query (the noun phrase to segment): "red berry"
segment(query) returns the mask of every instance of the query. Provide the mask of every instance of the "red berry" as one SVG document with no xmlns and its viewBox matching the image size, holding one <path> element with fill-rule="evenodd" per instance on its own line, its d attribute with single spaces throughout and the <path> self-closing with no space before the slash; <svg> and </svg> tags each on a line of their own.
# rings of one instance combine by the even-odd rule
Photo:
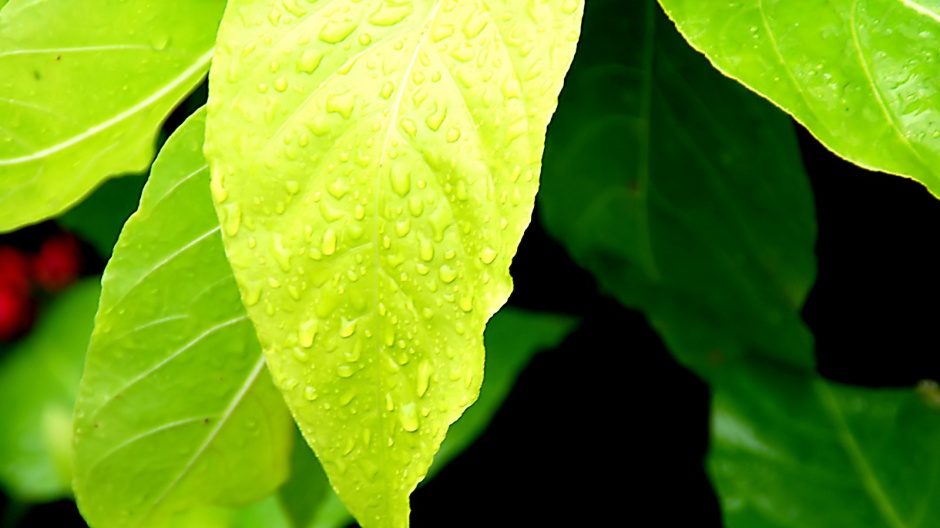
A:
<svg viewBox="0 0 940 528">
<path fill-rule="evenodd" d="M 35 306 L 32 300 L 25 294 L 18 292 L 11 288 L 0 285 L 0 342 L 9 342 L 25 334 L 31 327 L 35 318 Z"/>
<path fill-rule="evenodd" d="M 0 246 L 0 287 L 6 287 L 17 293 L 26 296 L 30 290 L 30 283 L 29 262 L 27 256 L 17 249 L 10 246 Z"/>
<path fill-rule="evenodd" d="M 81 252 L 77 240 L 71 234 L 61 233 L 50 236 L 42 244 L 38 254 L 32 258 L 32 276 L 36 283 L 46 290 L 52 292 L 58 292 L 66 288 L 75 281 L 81 270 Z"/>
</svg>

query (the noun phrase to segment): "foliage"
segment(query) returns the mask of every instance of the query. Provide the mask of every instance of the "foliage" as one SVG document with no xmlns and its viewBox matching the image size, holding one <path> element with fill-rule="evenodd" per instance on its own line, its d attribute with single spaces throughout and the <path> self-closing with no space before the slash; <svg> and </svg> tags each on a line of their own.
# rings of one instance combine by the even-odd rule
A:
<svg viewBox="0 0 940 528">
<path fill-rule="evenodd" d="M 33 333 L 9 345 L 0 368 L 0 400 L 6 401 L 0 445 L 0 483 L 21 501 L 41 501 L 74 493 L 86 521 L 95 526 L 344 527 L 354 517 L 366 528 L 409 526 L 410 493 L 480 435 L 534 352 L 557 345 L 576 325 L 571 317 L 503 308 L 512 289 L 509 267 L 531 215 L 541 174 L 540 220 L 607 294 L 645 315 L 679 361 L 711 384 L 713 399 L 708 467 L 728 527 L 918 526 L 937 523 L 930 482 L 936 477 L 937 389 L 870 389 L 834 383 L 816 373 L 812 336 L 799 314 L 816 276 L 814 206 L 791 123 L 774 106 L 719 73 L 708 62 L 792 115 L 830 149 L 860 165 L 915 178 L 937 194 L 934 64 L 940 12 L 914 1 L 846 0 L 813 7 L 782 1 L 697 2 L 636 0 L 323 0 L 166 2 L 142 12 L 138 2 L 0 2 L 0 107 L 0 231 L 58 216 L 108 259 L 100 283 L 88 279 L 43 302 Z M 161 122 L 210 69 L 207 108 L 190 112 L 150 163 Z M 78 264 L 67 259 L 32 278 L 52 292 L 72 283 Z M 72 207 L 109 177 L 150 167 L 135 214 L 124 222 L 144 178 L 106 183 L 83 205 Z M 4 270 L 0 284 L 23 302 L 31 286 Z M 56 392 L 34 382 L 40 376 L 56 380 Z M 22 316 L 4 337 L 26 331 Z M 94 203 L 117 206 L 102 215 Z"/>
</svg>

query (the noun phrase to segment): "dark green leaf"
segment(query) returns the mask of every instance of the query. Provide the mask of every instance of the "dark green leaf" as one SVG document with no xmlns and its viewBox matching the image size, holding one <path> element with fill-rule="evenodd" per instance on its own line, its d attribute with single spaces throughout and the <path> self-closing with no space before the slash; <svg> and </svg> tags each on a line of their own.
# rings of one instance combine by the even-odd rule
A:
<svg viewBox="0 0 940 528">
<path fill-rule="evenodd" d="M 652 0 L 629 2 L 595 0 L 587 5 L 583 41 L 564 90 L 547 141 L 540 206 L 548 230 L 624 304 L 643 310 L 678 358 L 707 376 L 715 366 L 753 353 L 766 354 L 803 366 L 812 366 L 812 339 L 799 317 L 799 310 L 815 276 L 814 246 L 815 228 L 812 197 L 790 122 L 773 107 L 716 72 L 701 56 L 690 50 Z M 631 46 L 619 45 L 621 35 L 631 35 Z"/>
<path fill-rule="evenodd" d="M 739 370 L 714 389 L 713 434 L 708 467 L 721 498 L 727 528 L 824 528 L 841 527 L 864 528 L 906 528 L 936 526 L 940 521 L 940 507 L 934 485 L 940 476 L 940 452 L 936 447 L 940 432 L 940 411 L 936 394 L 919 395 L 909 389 L 872 389 L 842 385 L 780 367 L 763 365 Z"/>
</svg>

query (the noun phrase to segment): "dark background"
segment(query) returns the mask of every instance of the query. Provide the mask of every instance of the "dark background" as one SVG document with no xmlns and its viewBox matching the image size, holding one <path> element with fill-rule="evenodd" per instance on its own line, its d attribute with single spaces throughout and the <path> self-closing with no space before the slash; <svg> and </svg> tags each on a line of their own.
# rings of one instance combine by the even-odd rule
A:
<svg viewBox="0 0 940 528">
<path fill-rule="evenodd" d="M 412 496 L 412 527 L 555 526 L 721 526 L 719 508 L 701 463 L 707 446 L 709 397 L 708 387 L 674 361 L 643 317 L 598 293 L 594 279 L 571 261 L 562 247 L 544 232 L 536 214 L 512 267 L 516 287 L 509 304 L 528 309 L 564 312 L 582 317 L 583 325 L 558 349 L 541 353 L 524 373 L 488 431 L 468 451 Z M 818 246 L 819 275 L 802 314 L 816 336 L 819 371 L 831 380 L 868 386 L 909 386 L 924 378 L 940 378 L 934 306 L 940 301 L 940 256 L 933 250 L 940 219 L 940 202 L 915 181 L 862 170 L 830 154 L 798 126 L 804 161 L 815 192 L 819 226 Z M 20 520 L 18 527 L 85 526 L 69 501 L 36 508 Z M 0 519 L 13 513 L 5 497 L 0 497 Z"/>
</svg>

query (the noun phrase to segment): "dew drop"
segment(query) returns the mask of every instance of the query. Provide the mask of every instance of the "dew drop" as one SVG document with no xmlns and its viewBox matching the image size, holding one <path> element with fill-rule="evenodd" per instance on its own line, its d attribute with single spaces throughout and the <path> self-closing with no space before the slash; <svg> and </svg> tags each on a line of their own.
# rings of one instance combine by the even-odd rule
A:
<svg viewBox="0 0 940 528">
<path fill-rule="evenodd" d="M 347 338 L 351 336 L 355 333 L 356 327 L 356 319 L 347 324 L 341 329 L 339 333 L 340 337 Z"/>
<path fill-rule="evenodd" d="M 321 246 L 321 250 L 324 255 L 329 256 L 335 252 L 337 244 L 337 238 L 336 234 L 333 229 L 328 227 L 324 233 L 322 242 Z"/>
<path fill-rule="evenodd" d="M 409 432 L 416 432 L 419 426 L 416 408 L 416 404 L 412 402 L 401 407 L 399 415 L 400 421 L 404 429 Z"/>
<path fill-rule="evenodd" d="M 429 361 L 425 360 L 418 365 L 417 392 L 418 397 L 422 397 L 427 393 L 431 378 L 431 366 Z"/>
<path fill-rule="evenodd" d="M 424 202 L 420 197 L 414 196 L 409 199 L 408 207 L 410 212 L 413 217 L 419 217 L 423 213 L 424 209 Z"/>
<path fill-rule="evenodd" d="M 384 99 L 388 100 L 392 95 L 396 86 L 390 81 L 386 81 L 382 86 L 380 90 L 380 96 Z"/>
<path fill-rule="evenodd" d="M 435 104 L 433 111 L 429 114 L 425 120 L 426 125 L 433 131 L 439 130 L 448 113 L 446 107 Z"/>
<path fill-rule="evenodd" d="M 442 281 L 446 283 L 450 283 L 454 281 L 457 277 L 457 273 L 454 269 L 449 266 L 445 264 L 440 267 L 439 272 L 439 276 Z"/>
<path fill-rule="evenodd" d="M 298 337 L 300 345 L 305 348 L 310 348 L 312 345 L 317 334 L 318 328 L 318 323 L 316 319 L 311 319 L 301 324 L 298 333 Z"/>
<path fill-rule="evenodd" d="M 290 264 L 291 254 L 290 249 L 285 247 L 283 243 L 283 236 L 279 233 L 275 233 L 272 237 L 272 249 L 273 255 L 280 269 L 284 272 L 289 272 L 291 268 Z"/>
<path fill-rule="evenodd" d="M 283 92 L 287 89 L 288 85 L 286 77 L 281 76 L 276 79 L 273 84 L 274 88 L 279 92 Z"/>
<path fill-rule="evenodd" d="M 232 204 L 229 204 L 224 207 L 225 215 L 225 220 L 223 224 L 223 231 L 228 236 L 234 236 L 238 233 L 241 223 L 241 206 L 237 202 Z"/>
<path fill-rule="evenodd" d="M 472 301 L 472 297 L 462 297 L 459 301 L 458 306 L 465 312 L 471 312 L 473 308 Z"/>
<path fill-rule="evenodd" d="M 296 65 L 297 72 L 308 73 L 312 73 L 318 68 L 324 56 L 322 52 L 312 48 L 307 48 L 301 55 Z"/>
<path fill-rule="evenodd" d="M 318 397 L 318 392 L 313 386 L 307 385 L 304 390 L 304 398 L 309 401 L 315 401 Z"/>
<path fill-rule="evenodd" d="M 451 127 L 446 133 L 446 137 L 447 141 L 453 143 L 457 141 L 461 137 L 461 133 L 459 129 L 455 127 Z"/>
<path fill-rule="evenodd" d="M 349 378 L 356 372 L 353 366 L 346 364 L 338 366 L 337 373 L 341 378 Z"/>
<path fill-rule="evenodd" d="M 479 256 L 480 260 L 485 264 L 491 264 L 495 259 L 499 252 L 491 248 L 487 247 L 482 250 Z"/>
<path fill-rule="evenodd" d="M 406 219 L 405 220 L 397 222 L 395 226 L 395 230 L 397 237 L 401 238 L 405 237 L 410 231 L 410 220 Z"/>
<path fill-rule="evenodd" d="M 426 238 L 423 234 L 419 232 L 418 234 L 419 244 L 419 254 L 420 258 L 426 262 L 428 262 L 432 260 L 434 256 L 434 246 L 430 240 Z"/>
<path fill-rule="evenodd" d="M 394 164 L 392 167 L 390 178 L 393 190 L 401 197 L 405 197 L 409 192 L 411 188 L 411 172 L 401 164 Z"/>
<path fill-rule="evenodd" d="M 407 117 L 401 119 L 400 124 L 402 129 L 412 138 L 416 137 L 417 131 L 417 127 L 413 120 Z"/>
<path fill-rule="evenodd" d="M 357 21 L 350 18 L 344 19 L 329 19 L 319 33 L 318 38 L 323 42 L 329 44 L 336 44 L 344 40 L 355 30 L 358 25 Z"/>
</svg>

